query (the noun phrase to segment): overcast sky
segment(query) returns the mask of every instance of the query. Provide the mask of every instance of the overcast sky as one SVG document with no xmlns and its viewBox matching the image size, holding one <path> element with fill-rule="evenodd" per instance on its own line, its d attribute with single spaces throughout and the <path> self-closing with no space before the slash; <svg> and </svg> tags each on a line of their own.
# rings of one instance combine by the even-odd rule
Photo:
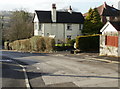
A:
<svg viewBox="0 0 120 89">
<path fill-rule="evenodd" d="M 0 2 L 0 10 L 11 10 L 26 9 L 27 11 L 34 12 L 34 10 L 51 10 L 51 5 L 52 3 L 56 3 L 57 9 L 67 8 L 67 7 L 71 5 L 74 10 L 75 8 L 75 10 L 83 13 L 87 12 L 90 7 L 92 8 L 97 7 L 101 5 L 106 1 L 108 3 L 106 4 L 113 5 L 115 6 L 113 7 L 117 7 L 117 4 L 116 4 L 118 0 L 2 0 Z"/>
</svg>

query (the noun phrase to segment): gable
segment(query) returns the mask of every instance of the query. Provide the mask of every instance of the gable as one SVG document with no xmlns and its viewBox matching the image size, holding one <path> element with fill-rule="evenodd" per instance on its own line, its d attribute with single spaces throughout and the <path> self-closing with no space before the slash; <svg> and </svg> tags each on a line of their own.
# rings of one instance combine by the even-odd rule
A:
<svg viewBox="0 0 120 89">
<path fill-rule="evenodd" d="M 107 22 L 100 31 L 100 32 L 104 33 L 109 32 L 118 32 L 116 28 L 109 22 Z"/>
<path fill-rule="evenodd" d="M 34 19 L 33 23 L 34 22 L 39 22 L 37 14 L 35 14 Z"/>
</svg>

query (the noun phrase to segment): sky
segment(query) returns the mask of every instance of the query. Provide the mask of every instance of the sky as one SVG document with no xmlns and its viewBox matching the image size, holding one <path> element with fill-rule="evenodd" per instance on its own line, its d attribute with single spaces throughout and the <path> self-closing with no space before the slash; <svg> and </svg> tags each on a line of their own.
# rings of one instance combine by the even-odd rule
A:
<svg viewBox="0 0 120 89">
<path fill-rule="evenodd" d="M 56 3 L 57 10 L 64 8 L 67 8 L 71 5 L 74 10 L 79 12 L 84 13 L 88 11 L 90 9 L 88 8 L 93 8 L 97 7 L 101 5 L 105 2 L 109 5 L 112 5 L 110 6 L 114 5 L 114 7 L 117 7 L 117 2 L 120 0 L 1 0 L 0 5 L 0 11 L 3 10 L 1 11 L 5 10 L 9 11 L 14 10 L 24 9 L 30 12 L 34 12 L 34 10 L 51 10 L 51 7 L 52 3 Z"/>
</svg>

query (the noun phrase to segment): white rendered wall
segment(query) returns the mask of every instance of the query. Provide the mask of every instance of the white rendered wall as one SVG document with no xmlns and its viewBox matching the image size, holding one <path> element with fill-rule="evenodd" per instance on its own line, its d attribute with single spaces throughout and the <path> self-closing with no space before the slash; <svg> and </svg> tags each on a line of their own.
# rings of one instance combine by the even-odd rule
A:
<svg viewBox="0 0 120 89">
<path fill-rule="evenodd" d="M 49 35 L 55 35 L 56 37 L 54 38 L 59 39 L 63 41 L 66 40 L 67 36 L 70 35 L 71 35 L 72 39 L 73 39 L 77 38 L 75 37 L 81 34 L 81 30 L 79 30 L 79 24 L 72 24 L 72 30 L 67 30 L 67 24 L 57 23 L 44 23 L 45 27 L 44 25 L 44 36 L 49 36 L 47 35 L 49 32 Z"/>
<path fill-rule="evenodd" d="M 33 23 L 34 21 L 34 33 L 35 37 L 37 35 L 39 35 L 39 31 L 38 33 L 39 27 L 39 21 L 37 15 L 35 13 L 35 17 Z"/>
<path fill-rule="evenodd" d="M 118 33 L 116 29 L 108 22 L 106 25 L 108 25 L 102 33 L 103 34 L 110 32 L 109 33 L 111 32 Z M 103 26 L 103 28 L 104 28 L 104 27 Z"/>
</svg>

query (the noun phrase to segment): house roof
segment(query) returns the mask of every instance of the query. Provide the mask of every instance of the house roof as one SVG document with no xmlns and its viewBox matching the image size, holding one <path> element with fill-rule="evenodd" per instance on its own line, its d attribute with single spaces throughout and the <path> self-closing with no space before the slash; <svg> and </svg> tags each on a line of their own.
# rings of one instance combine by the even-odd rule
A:
<svg viewBox="0 0 120 89">
<path fill-rule="evenodd" d="M 72 12 L 72 14 L 68 12 L 61 12 L 57 11 L 56 15 L 57 14 L 56 18 L 57 16 L 56 20 L 57 19 L 56 23 L 83 23 L 84 22 L 84 18 L 82 14 L 79 12 Z M 52 23 L 51 12 L 52 11 L 39 11 L 37 10 L 35 11 L 38 17 L 39 22 L 44 23 Z"/>
<path fill-rule="evenodd" d="M 120 14 L 120 10 L 117 9 L 112 6 L 107 5 L 106 2 L 104 4 L 98 7 L 97 6 L 98 11 L 101 16 L 119 16 Z M 87 16 L 88 14 L 89 13 L 85 13 L 84 16 Z"/>
<path fill-rule="evenodd" d="M 110 22 L 115 28 L 117 31 L 120 31 L 120 21 L 115 21 L 117 22 Z"/>
</svg>

